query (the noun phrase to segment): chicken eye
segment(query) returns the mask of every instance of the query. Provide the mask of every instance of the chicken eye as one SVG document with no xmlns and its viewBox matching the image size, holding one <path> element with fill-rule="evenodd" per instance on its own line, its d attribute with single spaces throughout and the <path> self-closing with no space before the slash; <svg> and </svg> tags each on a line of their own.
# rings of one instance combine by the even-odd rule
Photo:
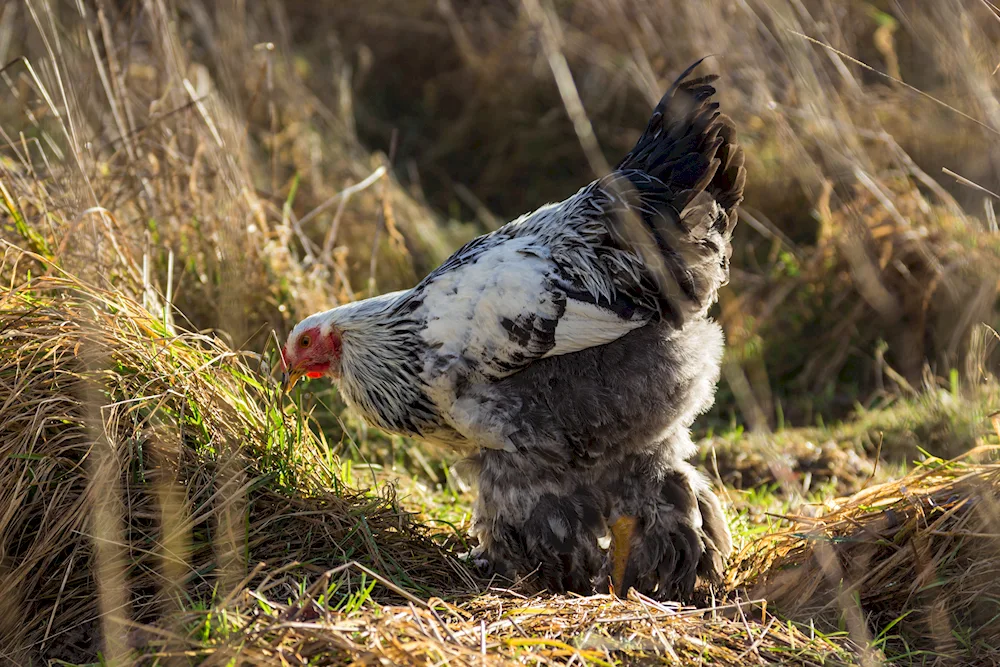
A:
<svg viewBox="0 0 1000 667">
<path fill-rule="evenodd" d="M 307 335 L 303 335 L 299 340 L 299 346 L 303 348 L 308 348 L 311 343 L 311 338 Z"/>
</svg>

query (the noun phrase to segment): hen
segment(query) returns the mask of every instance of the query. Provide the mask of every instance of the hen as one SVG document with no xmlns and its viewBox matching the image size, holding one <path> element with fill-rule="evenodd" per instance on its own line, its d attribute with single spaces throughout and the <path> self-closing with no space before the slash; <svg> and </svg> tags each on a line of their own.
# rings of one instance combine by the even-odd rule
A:
<svg viewBox="0 0 1000 667">
<path fill-rule="evenodd" d="M 717 582 L 732 545 L 722 508 L 706 480 L 686 460 L 695 453 L 688 427 L 712 404 L 723 346 L 722 330 L 706 314 L 729 277 L 730 242 L 745 181 L 744 159 L 733 125 L 713 101 L 715 76 L 690 78 L 696 62 L 674 83 L 655 108 L 635 147 L 611 172 L 560 203 L 545 206 L 467 244 L 413 288 L 349 304 L 310 316 L 295 326 L 283 350 L 287 386 L 303 376 L 335 378 L 347 403 L 370 423 L 385 430 L 463 448 L 477 466 L 479 491 L 470 532 L 477 539 L 476 562 L 510 578 L 534 574 L 538 584 L 551 590 L 587 593 L 632 587 L 657 599 L 690 599 L 698 577 Z"/>
</svg>

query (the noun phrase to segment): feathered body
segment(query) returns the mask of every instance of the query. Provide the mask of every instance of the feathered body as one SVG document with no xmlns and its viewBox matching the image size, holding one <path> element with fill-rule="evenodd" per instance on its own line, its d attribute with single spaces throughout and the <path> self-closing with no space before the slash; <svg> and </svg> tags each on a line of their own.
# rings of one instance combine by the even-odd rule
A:
<svg viewBox="0 0 1000 667">
<path fill-rule="evenodd" d="M 707 483 L 685 460 L 694 453 L 688 430 L 695 417 L 711 405 L 723 346 L 721 330 L 706 315 L 729 274 L 730 239 L 746 176 L 732 125 L 712 101 L 714 76 L 683 80 L 690 68 L 662 99 L 634 149 L 608 174 L 560 203 L 545 206 L 465 245 L 412 289 L 354 303 L 311 316 L 297 325 L 286 346 L 286 364 L 300 372 L 334 375 L 348 404 L 370 423 L 386 430 L 466 449 L 479 469 L 479 490 L 472 532 L 479 540 L 477 556 L 499 572 L 515 577 L 536 570 L 543 586 L 583 592 L 606 588 L 613 550 L 608 529 L 622 516 L 634 521 L 626 573 L 624 581 L 655 597 L 689 597 L 698 574 L 717 580 L 731 544 L 722 511 Z"/>
</svg>

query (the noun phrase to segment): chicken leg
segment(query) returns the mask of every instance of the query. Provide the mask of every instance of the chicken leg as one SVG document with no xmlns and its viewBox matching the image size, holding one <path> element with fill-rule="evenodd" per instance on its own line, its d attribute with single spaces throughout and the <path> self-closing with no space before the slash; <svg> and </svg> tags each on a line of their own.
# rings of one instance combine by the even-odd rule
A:
<svg viewBox="0 0 1000 667">
<path fill-rule="evenodd" d="M 631 516 L 622 516 L 614 522 L 611 529 L 613 537 L 612 568 L 612 580 L 613 592 L 620 597 L 624 597 L 627 593 L 625 586 L 625 575 L 631 550 L 632 538 L 635 532 L 636 518 Z"/>
</svg>

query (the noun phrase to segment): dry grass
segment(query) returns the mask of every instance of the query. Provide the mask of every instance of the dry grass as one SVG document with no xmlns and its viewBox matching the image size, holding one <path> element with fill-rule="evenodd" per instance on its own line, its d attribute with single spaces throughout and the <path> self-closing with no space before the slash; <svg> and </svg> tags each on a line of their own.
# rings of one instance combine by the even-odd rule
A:
<svg viewBox="0 0 1000 667">
<path fill-rule="evenodd" d="M 798 520 L 793 527 L 751 543 L 737 556 L 729 584 L 766 599 L 784 617 L 817 624 L 820 628 L 847 628 L 851 636 L 862 645 L 876 645 L 898 660 L 919 663 L 947 660 L 963 664 L 988 664 L 998 659 L 997 648 L 1000 643 L 1000 565 L 996 554 L 1000 553 L 1000 468 L 996 464 L 933 460 L 904 478 L 869 488 L 839 502 L 835 511 L 812 518 Z M 995 446 L 972 451 L 967 459 L 997 459 Z"/>
<path fill-rule="evenodd" d="M 996 192 L 999 117 L 994 69 L 1000 22 L 979 0 L 876 3 L 814 0 L 555 2 L 367 2 L 363 3 L 29 0 L 0 7 L 0 314 L 0 590 L 0 660 L 19 665 L 55 660 L 117 664 L 759 664 L 988 663 L 997 657 L 997 467 L 993 462 L 946 463 L 918 451 L 949 456 L 984 440 L 986 415 L 1000 406 L 988 323 L 997 329 L 1000 252 L 992 195 L 939 174 L 943 165 Z M 737 119 L 748 148 L 751 190 L 735 247 L 734 278 L 721 307 L 732 349 L 714 425 L 745 424 L 705 444 L 706 464 L 731 487 L 742 550 L 729 582 L 753 603 L 731 597 L 698 611 L 632 598 L 523 597 L 515 590 L 486 589 L 454 556 L 469 494 L 449 473 L 450 457 L 355 427 L 331 392 L 306 410 L 279 396 L 269 375 L 267 347 L 299 314 L 412 283 L 474 230 L 446 219 L 476 216 L 480 228 L 571 192 L 592 176 L 589 164 L 626 151 L 667 79 L 707 52 L 724 54 L 707 65 L 724 73 L 723 104 Z M 929 98 L 806 39 L 806 35 L 861 59 L 937 97 Z M 923 466 L 900 480 L 874 486 L 900 470 L 875 461 L 877 455 Z M 850 422 L 768 435 L 767 429 L 849 415 Z M 795 528 L 766 515 L 775 509 L 796 511 Z M 391 451 L 361 473 L 352 460 Z M 387 478 L 413 494 L 401 507 Z M 541 36 L 536 23 L 548 11 L 553 28 Z"/>
<path fill-rule="evenodd" d="M 0 381 L 4 398 L 0 416 L 0 476 L 3 480 L 0 525 L 5 596 L 0 638 L 6 657 L 22 665 L 44 656 L 89 661 L 100 646 L 98 611 L 111 614 L 104 622 L 105 653 L 128 646 L 126 622 L 170 618 L 172 612 L 198 604 L 210 604 L 267 575 L 272 592 L 294 589 L 294 581 L 349 558 L 369 565 L 406 588 L 424 594 L 451 590 L 464 572 L 395 503 L 391 494 L 359 494 L 340 483 L 338 463 L 300 415 L 280 407 L 277 386 L 251 361 L 209 336 L 172 332 L 135 302 L 118 293 L 100 290 L 67 276 L 51 276 L 21 284 L 0 297 Z M 8 248 L 7 263 L 23 259 Z M 262 561 L 266 570 L 247 570 Z"/>
<path fill-rule="evenodd" d="M 995 128 L 993 56 L 1000 27 L 988 7 L 978 1 L 948 0 L 933 5 L 908 0 L 892 3 L 754 0 L 736 4 L 719 0 L 698 3 L 622 0 L 613 4 L 582 0 L 540 4 L 559 20 L 559 44 L 597 138 L 609 161 L 627 151 L 666 82 L 687 63 L 707 54 L 717 54 L 708 65 L 726 73 L 722 103 L 737 119 L 750 150 L 750 201 L 793 239 L 804 240 L 815 228 L 809 209 L 821 192 L 824 177 L 850 182 L 855 168 L 880 171 L 895 162 L 892 136 L 934 177 L 955 155 L 963 156 L 963 174 L 989 187 L 996 183 L 986 148 L 995 145 L 996 135 L 975 121 Z M 350 3 L 323 5 L 306 2 L 287 2 L 289 37 L 315 60 L 330 49 L 316 33 L 334 34 L 344 61 L 351 66 L 360 133 L 388 145 L 394 127 L 401 129 L 399 159 L 412 159 L 432 188 L 426 188 L 440 209 L 461 198 L 452 184 L 464 184 L 493 210 L 507 217 L 573 190 L 590 176 L 588 163 L 554 80 L 530 4 L 516 0 L 466 3 L 418 1 L 401 6 L 389 0 L 375 0 L 362 9 Z M 803 38 L 812 37 L 951 104 L 976 120 L 971 120 Z M 981 196 L 955 188 L 966 201 L 981 206 Z M 338 94 L 327 86 L 315 86 L 323 97 Z"/>
<path fill-rule="evenodd" d="M 911 400 L 939 388 L 931 368 L 941 374 L 958 373 L 965 383 L 980 385 L 1000 364 L 991 333 L 982 323 L 996 324 L 1000 318 L 1000 283 L 996 269 L 1000 264 L 1000 235 L 984 229 L 980 222 L 962 213 L 953 200 L 939 190 L 940 199 L 920 193 L 916 176 L 881 182 L 866 179 L 855 187 L 855 195 L 836 209 L 831 208 L 832 184 L 816 204 L 820 223 L 817 244 L 805 251 L 772 246 L 774 264 L 765 276 L 740 275 L 741 292 L 725 300 L 722 311 L 729 344 L 728 386 L 751 427 L 771 426 L 786 413 L 796 423 L 811 424 L 817 417 L 846 416 L 861 403 L 886 407 L 886 398 L 904 396 Z M 932 452 L 946 457 L 963 451 L 952 449 Z"/>
<path fill-rule="evenodd" d="M 982 376 L 979 383 L 964 382 L 961 374 L 953 373 L 950 384 L 928 376 L 925 385 L 906 396 L 885 396 L 869 409 L 858 408 L 849 420 L 822 427 L 793 428 L 761 433 L 728 432 L 703 439 L 700 443 L 701 464 L 729 488 L 747 490 L 778 484 L 777 491 L 803 496 L 818 490 L 838 496 L 852 495 L 875 478 L 879 483 L 903 472 L 907 466 L 930 457 L 945 458 L 959 456 L 977 446 L 993 430 L 988 416 L 1000 405 L 1000 383 L 990 376 Z M 976 343 L 993 345 L 980 337 L 977 331 Z"/>
<path fill-rule="evenodd" d="M 634 597 L 625 600 L 604 596 L 581 599 L 561 597 L 527 598 L 506 593 L 489 593 L 459 605 L 438 602 L 368 608 L 365 612 L 333 612 L 311 593 L 285 603 L 248 591 L 227 620 L 228 630 L 219 629 L 212 641 L 188 645 L 189 654 L 205 658 L 205 665 L 222 665 L 235 658 L 242 664 L 407 664 L 421 665 L 594 664 L 836 665 L 855 664 L 857 652 L 848 640 L 811 635 L 760 610 L 760 604 L 743 603 L 723 606 L 713 610 L 684 609 Z M 173 655 L 161 649 L 149 657 Z"/>
<path fill-rule="evenodd" d="M 62 275 L 33 279 L 14 288 L 0 300 L 0 375 L 8 401 L 2 424 L 4 497 L 4 584 L 18 594 L 7 598 L 1 641 L 7 659 L 23 665 L 47 658 L 88 661 L 99 651 L 113 659 L 146 662 L 181 654 L 225 665 L 234 654 L 251 663 L 367 660 L 381 657 L 395 663 L 480 661 L 484 640 L 489 661 L 569 663 L 576 655 L 595 663 L 651 659 L 681 662 L 698 658 L 737 666 L 750 656 L 759 664 L 849 664 L 856 648 L 841 640 L 808 634 L 769 615 L 751 620 L 742 606 L 724 606 L 708 612 L 664 607 L 646 600 L 525 598 L 511 592 L 474 596 L 478 583 L 387 497 L 358 494 L 339 482 L 337 462 L 294 412 L 282 411 L 273 382 L 213 337 L 173 332 L 132 300 Z M 7 261 L 45 261 L 8 249 Z M 393 599 L 411 601 L 405 608 L 378 604 Z M 446 595 L 453 603 L 434 602 L 432 595 Z"/>
<path fill-rule="evenodd" d="M 198 329 L 218 328 L 234 342 L 260 350 L 271 328 L 282 331 L 289 316 L 379 290 L 400 288 L 439 262 L 456 243 L 454 234 L 404 192 L 387 171 L 387 158 L 362 150 L 352 132 L 349 113 L 324 106 L 300 81 L 291 55 L 253 37 L 262 30 L 235 6 L 194 3 L 184 5 L 154 0 L 122 6 L 31 2 L 6 5 L 0 15 L 0 61 L 7 63 L 0 84 L 4 98 L 16 102 L 0 108 L 0 137 L 6 143 L 0 174 L 6 189 L 0 237 L 14 240 L 92 281 L 137 295 L 155 289 Z"/>
</svg>

